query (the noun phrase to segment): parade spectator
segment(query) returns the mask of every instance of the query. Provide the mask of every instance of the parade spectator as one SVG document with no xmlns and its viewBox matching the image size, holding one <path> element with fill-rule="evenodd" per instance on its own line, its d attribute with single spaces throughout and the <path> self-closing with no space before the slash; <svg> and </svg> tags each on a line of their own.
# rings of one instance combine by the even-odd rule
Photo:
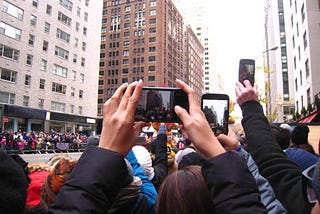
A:
<svg viewBox="0 0 320 214">
<path fill-rule="evenodd" d="M 307 187 L 303 179 L 301 172 L 301 168 L 286 156 L 272 134 L 268 120 L 264 115 L 262 106 L 260 104 L 256 88 L 253 88 L 249 81 L 245 79 L 244 84 L 237 82 L 235 90 L 237 102 L 241 108 L 243 117 L 242 122 L 248 146 L 248 150 L 259 168 L 261 175 L 265 177 L 273 188 L 277 198 L 287 210 L 291 214 L 310 213 L 314 204 L 309 202 L 307 198 L 306 191 Z"/>
<path fill-rule="evenodd" d="M 310 131 L 308 126 L 304 125 L 298 125 L 292 130 L 291 137 L 292 145 L 289 147 L 305 149 L 304 150 L 309 152 L 314 155 L 316 154 L 314 149 L 310 143 L 309 144 L 308 137 L 309 131 Z"/>
</svg>

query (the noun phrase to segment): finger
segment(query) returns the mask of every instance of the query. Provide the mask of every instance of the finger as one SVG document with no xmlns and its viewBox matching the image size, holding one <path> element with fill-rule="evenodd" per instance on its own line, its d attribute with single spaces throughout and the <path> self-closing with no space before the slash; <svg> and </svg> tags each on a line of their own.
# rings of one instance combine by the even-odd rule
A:
<svg viewBox="0 0 320 214">
<path fill-rule="evenodd" d="M 192 119 L 188 113 L 185 109 L 179 106 L 175 106 L 174 108 L 175 112 L 182 122 L 183 124 L 183 130 L 186 125 L 187 127 L 187 123 L 188 125 L 189 121 L 192 121 Z"/>
<path fill-rule="evenodd" d="M 118 87 L 117 89 L 113 95 L 104 103 L 103 111 L 107 111 L 104 113 L 112 113 L 116 112 L 117 109 L 120 103 L 121 98 L 124 91 L 127 88 L 128 84 L 129 83 L 125 83 Z"/>
<path fill-rule="evenodd" d="M 244 89 L 244 85 L 238 81 L 237 83 L 236 81 L 236 89 L 237 87 L 240 91 L 243 87 Z"/>
<path fill-rule="evenodd" d="M 247 89 L 253 88 L 252 87 L 252 86 L 249 80 L 244 80 L 244 84 Z"/>
<path fill-rule="evenodd" d="M 130 98 L 132 95 L 134 88 L 137 83 L 136 81 L 129 84 L 129 85 L 126 89 L 125 93 L 123 95 L 119 106 L 119 110 L 124 111 L 127 107 L 128 102 Z"/>
<path fill-rule="evenodd" d="M 176 79 L 176 82 L 179 87 L 185 92 L 186 92 L 188 96 L 189 108 L 189 112 L 191 112 L 196 109 L 199 109 L 200 107 L 200 105 L 197 98 L 195 93 L 193 89 L 189 87 L 186 83 L 179 79 Z"/>
<path fill-rule="evenodd" d="M 134 116 L 137 106 L 142 90 L 143 85 L 143 81 L 142 80 L 138 80 L 140 81 L 136 83 L 134 90 L 131 97 L 130 97 L 128 105 L 127 110 L 128 115 L 127 116 L 134 118 Z"/>
</svg>

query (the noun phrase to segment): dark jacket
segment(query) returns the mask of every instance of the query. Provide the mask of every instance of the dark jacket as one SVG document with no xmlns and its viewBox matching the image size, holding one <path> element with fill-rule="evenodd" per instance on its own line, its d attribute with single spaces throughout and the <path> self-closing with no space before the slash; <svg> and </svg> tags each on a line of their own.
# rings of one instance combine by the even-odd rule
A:
<svg viewBox="0 0 320 214">
<path fill-rule="evenodd" d="M 255 181 L 248 168 L 244 159 L 240 155 L 233 151 L 229 151 L 206 161 L 202 167 L 202 173 L 212 196 L 214 206 L 214 210 L 212 213 L 261 213 L 267 213 L 265 206 L 260 201 L 260 195 Z"/>
<path fill-rule="evenodd" d="M 251 154 L 259 168 L 260 173 L 269 181 L 278 199 L 290 214 L 295 214 L 310 213 L 313 205 L 308 202 L 306 191 L 306 185 L 299 166 L 289 159 L 282 150 L 280 146 L 272 135 L 271 129 L 267 119 L 264 115 L 262 107 L 258 102 L 252 101 L 244 103 L 241 107 L 243 116 L 242 123 L 246 137 L 249 153 Z"/>
<path fill-rule="evenodd" d="M 97 147 L 89 147 L 84 151 L 77 164 L 72 171 L 68 180 L 67 179 L 57 196 L 54 203 L 49 210 L 49 213 L 101 213 L 105 214 L 108 209 L 110 208 L 112 203 L 119 192 L 120 188 L 125 186 L 132 181 L 132 176 L 128 174 L 128 170 L 124 158 L 115 152 Z M 135 204 L 132 204 L 133 207 L 123 209 L 130 210 L 134 209 L 139 211 L 132 213 L 142 213 L 139 207 L 135 207 Z M 147 208 L 147 200 L 145 199 L 140 203 Z"/>
<path fill-rule="evenodd" d="M 154 169 L 155 174 L 153 179 L 151 181 L 154 185 L 157 191 L 165 177 L 168 175 L 168 171 L 167 152 L 167 135 L 165 134 L 158 134 L 156 139 L 151 143 L 155 145 L 155 160 L 154 160 L 152 165 Z"/>
</svg>

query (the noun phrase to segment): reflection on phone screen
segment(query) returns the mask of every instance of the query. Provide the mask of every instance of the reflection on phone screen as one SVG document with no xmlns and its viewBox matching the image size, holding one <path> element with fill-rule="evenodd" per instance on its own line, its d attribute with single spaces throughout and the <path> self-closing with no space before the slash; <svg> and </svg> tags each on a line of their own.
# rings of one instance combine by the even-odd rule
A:
<svg viewBox="0 0 320 214">
<path fill-rule="evenodd" d="M 228 114 L 229 116 L 228 107 L 228 101 L 226 100 L 203 99 L 203 104 L 202 109 L 212 129 L 216 135 L 223 133 L 227 134 L 228 130 Z"/>
</svg>

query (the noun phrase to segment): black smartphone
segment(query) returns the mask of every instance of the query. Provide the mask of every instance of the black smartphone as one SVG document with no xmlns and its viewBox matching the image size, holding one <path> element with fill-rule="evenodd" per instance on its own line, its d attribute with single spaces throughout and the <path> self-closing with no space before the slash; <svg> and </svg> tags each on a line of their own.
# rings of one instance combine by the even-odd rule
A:
<svg viewBox="0 0 320 214">
<path fill-rule="evenodd" d="M 181 121 L 174 111 L 174 106 L 178 105 L 184 108 L 188 111 L 189 109 L 188 97 L 186 93 L 182 89 L 176 88 L 149 87 L 143 87 L 139 100 L 135 114 L 135 121 L 159 122 L 163 122 L 180 123 Z"/>
<path fill-rule="evenodd" d="M 254 85 L 255 67 L 255 60 L 251 59 L 240 59 L 239 64 L 239 83 L 240 81 L 243 85 L 243 81 L 247 79 L 248 80 L 249 80 L 252 86 Z"/>
<path fill-rule="evenodd" d="M 228 130 L 229 108 L 229 96 L 226 94 L 215 94 L 209 93 L 211 94 L 203 94 L 201 98 L 201 106 L 206 118 L 216 136 L 222 133 L 227 135 L 228 134 Z"/>
</svg>

